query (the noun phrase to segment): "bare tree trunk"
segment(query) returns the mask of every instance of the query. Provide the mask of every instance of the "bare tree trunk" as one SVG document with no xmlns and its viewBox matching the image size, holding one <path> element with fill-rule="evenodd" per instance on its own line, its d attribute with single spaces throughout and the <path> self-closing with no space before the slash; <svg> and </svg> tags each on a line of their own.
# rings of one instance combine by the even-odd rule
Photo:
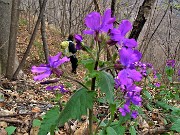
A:
<svg viewBox="0 0 180 135">
<path fill-rule="evenodd" d="M 156 0 L 144 0 L 142 6 L 140 6 L 138 14 L 133 24 L 133 28 L 130 34 L 129 38 L 135 38 L 133 39 L 137 40 L 144 25 L 148 17 L 151 12 L 151 10 Z"/>
<path fill-rule="evenodd" d="M 19 72 L 24 65 L 27 57 L 29 53 L 35 39 L 37 31 L 38 31 L 38 28 L 44 12 L 45 10 L 45 8 L 47 0 L 44 0 L 42 5 L 42 9 L 40 11 L 37 22 L 36 23 L 35 27 L 33 32 L 29 43 L 25 53 L 21 61 L 21 62 L 18 67 L 13 76 L 13 79 L 17 79 L 17 76 Z"/>
<path fill-rule="evenodd" d="M 9 0 L 0 0 L 0 75 L 5 74 L 6 72 L 6 67 L 8 55 L 8 48 L 9 38 L 10 30 L 11 14 L 11 9 L 12 5 L 11 2 L 13 1 Z"/>
<path fill-rule="evenodd" d="M 72 20 L 72 10 L 71 12 L 72 6 L 72 0 L 70 0 L 69 5 L 69 34 L 71 34 L 71 30 Z"/>
<path fill-rule="evenodd" d="M 115 10 L 116 0 L 112 0 L 111 3 L 111 15 L 113 18 L 115 14 Z"/>
<path fill-rule="evenodd" d="M 45 15 L 43 14 L 41 21 L 41 33 L 42 37 L 43 47 L 45 58 L 47 64 L 48 62 L 49 51 L 48 48 L 47 42 L 46 38 L 47 39 L 46 32 L 45 28 L 46 30 L 45 21 Z M 43 1 L 41 0 L 39 0 L 40 10 L 42 9 L 42 5 Z"/>
<path fill-rule="evenodd" d="M 93 1 L 95 5 L 95 10 L 98 12 L 100 12 L 100 10 L 99 6 L 97 2 L 97 0 L 93 0 Z"/>
<path fill-rule="evenodd" d="M 8 56 L 7 65 L 6 76 L 8 79 L 12 79 L 13 74 L 15 69 L 15 63 L 16 47 L 17 35 L 18 23 L 19 15 L 19 11 L 18 9 L 20 4 L 20 0 L 13 0 L 12 3 L 11 19 L 10 33 L 9 40 Z"/>
</svg>

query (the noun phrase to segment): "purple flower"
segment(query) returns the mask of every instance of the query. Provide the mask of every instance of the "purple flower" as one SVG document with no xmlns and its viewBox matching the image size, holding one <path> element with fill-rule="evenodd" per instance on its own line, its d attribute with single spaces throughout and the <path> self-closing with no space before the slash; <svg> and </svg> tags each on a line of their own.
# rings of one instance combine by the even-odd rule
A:
<svg viewBox="0 0 180 135">
<path fill-rule="evenodd" d="M 133 112 L 132 110 L 131 117 L 135 119 L 138 115 L 138 112 L 134 110 Z"/>
<path fill-rule="evenodd" d="M 79 50 L 81 49 L 81 43 L 83 39 L 81 35 L 77 34 L 75 36 L 76 45 L 76 49 Z"/>
<path fill-rule="evenodd" d="M 90 30 L 84 30 L 83 32 L 84 34 L 88 34 L 92 35 L 96 34 L 100 32 L 108 32 L 108 30 L 113 28 L 113 23 L 115 20 L 115 18 L 112 18 L 111 15 L 111 10 L 109 9 L 107 9 L 104 14 L 104 16 L 102 16 L 97 12 L 92 12 L 85 17 L 85 23 L 88 28 L 90 28 Z"/>
<path fill-rule="evenodd" d="M 137 95 L 133 92 L 128 92 L 126 96 L 128 97 L 126 97 L 127 99 L 127 104 L 131 104 L 129 103 L 131 102 L 135 105 L 141 106 L 142 97 L 141 99 L 140 95 L 137 94 Z"/>
<path fill-rule="evenodd" d="M 180 68 L 178 71 L 178 76 L 180 76 Z"/>
<path fill-rule="evenodd" d="M 133 63 L 137 62 L 141 59 L 142 55 L 139 51 L 131 49 L 132 48 L 127 48 L 123 47 L 119 52 L 120 58 L 120 62 L 122 65 L 126 67 L 130 67 Z"/>
<path fill-rule="evenodd" d="M 153 68 L 152 64 L 148 63 L 145 65 L 149 68 Z"/>
<path fill-rule="evenodd" d="M 58 69 L 57 68 L 65 62 L 69 61 L 69 58 L 65 57 L 64 56 L 61 60 L 60 56 L 61 58 L 61 53 L 59 53 L 55 56 L 49 57 L 49 64 L 43 64 L 42 66 L 42 64 L 38 67 L 34 66 L 31 68 L 31 72 L 39 74 L 36 76 L 34 76 L 34 80 L 36 81 L 40 80 L 39 81 L 44 79 L 45 78 L 49 77 L 52 73 L 56 74 L 58 77 L 63 73 Z"/>
<path fill-rule="evenodd" d="M 58 85 L 56 86 L 48 86 L 47 85 L 46 90 L 51 91 L 58 90 L 61 91 L 59 92 L 63 94 L 69 91 L 65 89 L 63 85 Z"/>
<path fill-rule="evenodd" d="M 130 113 L 130 110 L 128 104 L 127 106 L 125 103 L 123 108 L 119 108 L 119 113 L 120 111 L 122 116 L 126 116 L 127 113 Z"/>
<path fill-rule="evenodd" d="M 125 35 L 132 29 L 132 25 L 131 22 L 130 22 L 127 20 L 122 20 L 121 24 L 120 24 L 118 29 L 115 29 L 117 28 L 111 30 L 110 35 L 112 41 L 114 41 L 118 42 L 118 44 L 131 48 L 136 47 L 137 45 L 137 41 L 136 43 L 135 39 L 131 39 L 125 38 Z"/>
<path fill-rule="evenodd" d="M 141 92 L 142 88 L 135 85 L 129 85 L 127 86 L 126 87 L 129 92 L 139 93 L 138 94 Z"/>
<path fill-rule="evenodd" d="M 133 81 L 141 81 L 142 77 L 143 76 L 139 73 L 141 72 L 139 72 L 134 69 L 125 69 L 121 70 L 118 74 L 118 77 L 120 81 L 121 84 L 124 85 L 132 85 Z"/>
<path fill-rule="evenodd" d="M 160 82 L 156 82 L 154 85 L 157 87 L 160 87 L 161 86 Z"/>
<path fill-rule="evenodd" d="M 170 67 L 174 68 L 175 66 L 175 60 L 171 59 L 173 60 L 167 60 L 166 64 L 169 68 Z"/>
</svg>

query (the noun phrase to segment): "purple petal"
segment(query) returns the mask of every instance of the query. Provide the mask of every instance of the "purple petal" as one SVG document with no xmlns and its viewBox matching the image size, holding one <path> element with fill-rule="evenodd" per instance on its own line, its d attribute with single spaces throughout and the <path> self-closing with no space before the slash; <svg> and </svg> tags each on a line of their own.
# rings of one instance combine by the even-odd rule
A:
<svg viewBox="0 0 180 135">
<path fill-rule="evenodd" d="M 76 49 L 79 50 L 81 49 L 81 43 L 77 43 L 76 45 Z"/>
<path fill-rule="evenodd" d="M 92 30 L 84 30 L 83 32 L 84 34 L 93 35 L 94 33 L 94 31 Z"/>
<path fill-rule="evenodd" d="M 126 104 L 124 104 L 124 110 L 129 113 L 130 113 L 130 110 L 128 105 Z"/>
<path fill-rule="evenodd" d="M 54 90 L 54 86 L 48 86 L 47 85 L 46 90 L 52 91 L 50 90 Z"/>
<path fill-rule="evenodd" d="M 58 54 L 54 56 L 50 56 L 49 59 L 49 63 L 51 67 L 55 67 L 53 66 L 57 64 L 55 63 L 59 60 L 62 53 L 61 52 L 59 53 Z"/>
<path fill-rule="evenodd" d="M 141 102 L 142 100 L 140 96 L 133 96 L 133 98 L 131 100 L 134 105 L 136 105 L 141 106 Z"/>
<path fill-rule="evenodd" d="M 131 117 L 135 119 L 138 115 L 138 112 L 136 111 L 132 111 Z"/>
<path fill-rule="evenodd" d="M 100 26 L 101 16 L 98 12 L 91 12 L 90 14 L 85 17 L 85 23 L 87 27 L 93 30 L 99 30 Z"/>
<path fill-rule="evenodd" d="M 103 18 L 102 16 L 102 21 L 101 30 L 105 32 L 108 32 L 108 30 L 113 28 L 113 22 L 115 21 L 114 18 L 111 18 L 111 9 L 107 9 L 105 12 Z"/>
<path fill-rule="evenodd" d="M 120 111 L 122 116 L 126 116 L 126 113 L 123 108 L 119 108 L 119 113 Z"/>
<path fill-rule="evenodd" d="M 47 70 L 47 71 L 39 75 L 35 76 L 34 77 L 35 82 L 36 81 L 40 81 L 44 79 L 45 78 L 49 77 L 51 74 L 51 70 Z"/>
<path fill-rule="evenodd" d="M 63 85 L 59 85 L 60 91 L 63 95 L 65 93 L 69 91 L 65 89 Z"/>
<path fill-rule="evenodd" d="M 56 68 L 66 62 L 70 61 L 70 58 L 69 58 L 65 56 L 66 57 L 64 57 L 61 59 L 60 59 L 54 63 L 53 67 Z"/>
<path fill-rule="evenodd" d="M 121 43 L 124 38 L 124 36 L 122 36 L 120 31 L 117 29 L 112 29 L 110 33 L 111 40 L 116 41 L 120 41 L 120 45 Z"/>
<path fill-rule="evenodd" d="M 157 87 L 160 87 L 161 86 L 160 82 L 156 82 L 154 85 Z"/>
<path fill-rule="evenodd" d="M 45 67 L 38 67 L 34 66 L 31 68 L 31 72 L 36 73 L 41 73 L 46 71 L 49 70 L 49 67 L 43 66 Z"/>
<path fill-rule="evenodd" d="M 75 38 L 76 42 L 81 42 L 83 39 L 81 35 L 77 34 L 76 33 Z"/>
<path fill-rule="evenodd" d="M 118 28 L 120 31 L 122 36 L 125 36 L 127 33 L 128 32 L 132 29 L 132 25 L 130 21 L 128 20 L 122 20 L 120 26 L 119 24 L 119 28 Z"/>
<path fill-rule="evenodd" d="M 140 60 L 142 55 L 141 54 L 140 52 L 136 50 L 132 50 L 131 48 L 126 48 L 124 47 L 119 51 L 120 59 L 121 64 L 127 67 L 131 67 L 129 66 L 135 62 L 139 61 Z"/>
<path fill-rule="evenodd" d="M 121 85 L 131 85 L 133 83 L 132 78 L 131 80 L 128 76 L 128 73 L 126 69 L 121 70 L 118 74 L 118 77 L 120 81 Z"/>
<path fill-rule="evenodd" d="M 137 43 L 135 39 L 124 39 L 123 42 L 124 46 L 131 48 L 133 48 L 137 46 Z"/>
<path fill-rule="evenodd" d="M 142 76 L 140 72 L 139 72 L 134 69 L 130 70 L 132 69 L 128 69 L 128 76 L 135 81 L 141 81 L 142 80 Z"/>
</svg>

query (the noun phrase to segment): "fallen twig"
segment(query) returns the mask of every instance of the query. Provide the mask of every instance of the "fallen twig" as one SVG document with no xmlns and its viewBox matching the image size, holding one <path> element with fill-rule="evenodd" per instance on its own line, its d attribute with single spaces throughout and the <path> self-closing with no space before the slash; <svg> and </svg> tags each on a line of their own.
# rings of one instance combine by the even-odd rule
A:
<svg viewBox="0 0 180 135">
<path fill-rule="evenodd" d="M 10 119 L 0 118 L 0 121 L 4 121 L 9 123 L 13 123 L 18 124 L 16 123 L 20 124 L 24 124 L 24 122 L 20 120 L 14 119 Z"/>
<path fill-rule="evenodd" d="M 157 127 L 153 129 L 148 129 L 148 130 L 141 133 L 141 135 L 148 135 L 157 134 L 164 133 L 170 130 L 170 127 L 173 125 L 171 124 L 168 125 Z"/>
<path fill-rule="evenodd" d="M 0 118 L 7 117 L 13 117 L 21 115 L 32 115 L 36 113 L 30 112 L 30 113 L 26 113 L 16 114 L 4 115 L 0 115 Z"/>
</svg>

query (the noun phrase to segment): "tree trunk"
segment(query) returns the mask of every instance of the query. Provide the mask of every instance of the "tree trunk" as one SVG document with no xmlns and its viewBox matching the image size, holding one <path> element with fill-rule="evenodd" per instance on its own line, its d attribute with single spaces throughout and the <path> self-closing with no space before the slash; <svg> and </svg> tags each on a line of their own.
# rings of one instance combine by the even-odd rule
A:
<svg viewBox="0 0 180 135">
<path fill-rule="evenodd" d="M 48 48 L 47 42 L 46 38 L 47 40 L 46 32 L 45 19 L 45 15 L 43 14 L 41 21 L 41 33 L 42 37 L 43 47 L 45 58 L 47 64 L 48 62 L 49 51 Z M 43 1 L 41 0 L 39 0 L 40 10 L 42 9 L 42 5 Z"/>
<path fill-rule="evenodd" d="M 16 80 L 17 78 L 17 76 L 22 67 L 24 66 L 26 59 L 27 58 L 31 48 L 35 39 L 37 31 L 38 31 L 38 28 L 44 12 L 45 10 L 45 8 L 47 0 L 44 0 L 42 5 L 42 9 L 40 11 L 37 22 L 36 23 L 35 27 L 33 32 L 29 43 L 25 53 L 21 61 L 21 62 L 18 67 L 13 76 L 13 79 Z"/>
<path fill-rule="evenodd" d="M 138 14 L 133 24 L 133 28 L 130 34 L 129 38 L 135 38 L 133 39 L 137 40 L 140 34 L 141 30 L 142 30 L 145 23 L 148 17 L 151 12 L 153 6 L 156 0 L 144 0 L 142 6 L 140 6 Z"/>
<path fill-rule="evenodd" d="M 112 0 L 111 3 L 111 15 L 113 18 L 115 14 L 115 10 L 116 0 Z"/>
<path fill-rule="evenodd" d="M 93 0 L 95 7 L 95 11 L 100 12 L 100 10 L 97 0 Z"/>
<path fill-rule="evenodd" d="M 72 7 L 72 0 L 70 0 L 69 5 L 69 36 L 71 34 L 71 30 L 72 22 L 72 9 L 71 11 Z"/>
<path fill-rule="evenodd" d="M 9 38 L 10 30 L 11 14 L 11 7 L 12 5 L 11 0 L 0 0 L 0 75 L 5 74 L 6 72 L 6 67 L 8 55 L 8 48 Z"/>
<path fill-rule="evenodd" d="M 12 78 L 15 68 L 16 47 L 17 36 L 18 22 L 19 16 L 19 12 L 18 7 L 19 9 L 20 0 L 13 0 L 12 3 L 11 19 L 10 33 L 9 40 L 8 56 L 7 65 L 6 76 L 8 79 L 12 79 Z"/>
</svg>

